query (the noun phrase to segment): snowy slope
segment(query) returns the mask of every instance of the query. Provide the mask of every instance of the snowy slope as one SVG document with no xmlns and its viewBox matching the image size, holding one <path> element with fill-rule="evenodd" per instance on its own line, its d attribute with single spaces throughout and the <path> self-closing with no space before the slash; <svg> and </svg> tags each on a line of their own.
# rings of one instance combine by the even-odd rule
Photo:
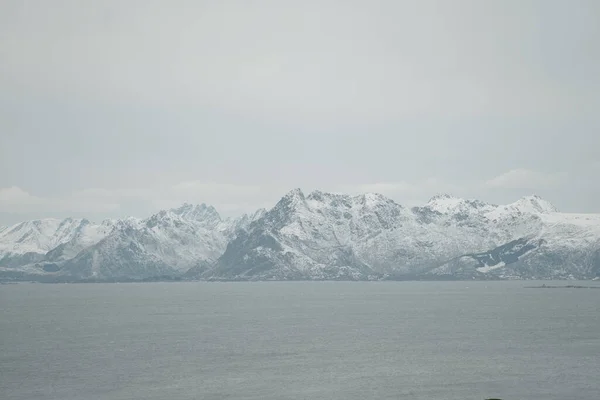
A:
<svg viewBox="0 0 600 400">
<path fill-rule="evenodd" d="M 454 259 L 431 271 L 430 274 L 462 277 L 471 276 L 505 278 L 592 278 L 600 275 L 600 214 L 572 214 L 556 212 L 553 207 L 535 207 L 529 212 L 538 212 L 541 223 L 540 228 L 516 240 L 477 254 L 466 254 Z"/>
</svg>

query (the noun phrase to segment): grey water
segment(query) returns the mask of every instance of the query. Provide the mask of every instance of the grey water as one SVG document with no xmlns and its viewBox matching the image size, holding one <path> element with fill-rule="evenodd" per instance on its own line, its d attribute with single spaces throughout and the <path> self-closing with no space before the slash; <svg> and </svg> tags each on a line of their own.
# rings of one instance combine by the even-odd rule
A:
<svg viewBox="0 0 600 400">
<path fill-rule="evenodd" d="M 6 400 L 57 399 L 63 400 L 172 399 L 486 399 L 600 399 L 600 290 L 525 288 L 533 282 L 507 282 L 374 282 L 154 283 L 132 284 L 34 284 L 0 285 L 0 398 Z"/>
</svg>

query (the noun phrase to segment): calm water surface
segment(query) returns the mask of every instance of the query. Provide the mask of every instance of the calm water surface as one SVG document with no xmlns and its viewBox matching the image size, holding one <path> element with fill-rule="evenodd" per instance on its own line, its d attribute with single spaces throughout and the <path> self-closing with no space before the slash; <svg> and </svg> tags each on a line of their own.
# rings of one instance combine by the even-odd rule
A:
<svg viewBox="0 0 600 400">
<path fill-rule="evenodd" d="M 60 400 L 175 399 L 482 399 L 495 396 L 505 399 L 600 399 L 600 290 L 580 289 L 526 289 L 532 282 L 382 282 L 374 283 L 310 282 L 273 283 L 168 283 L 47 285 L 34 284 L 0 285 L 0 398 L 5 400 L 54 399 Z"/>
</svg>

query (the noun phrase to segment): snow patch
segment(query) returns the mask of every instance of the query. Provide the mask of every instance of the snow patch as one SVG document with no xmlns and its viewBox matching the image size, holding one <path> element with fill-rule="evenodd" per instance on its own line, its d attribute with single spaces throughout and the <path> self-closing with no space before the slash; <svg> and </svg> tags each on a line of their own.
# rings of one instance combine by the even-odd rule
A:
<svg viewBox="0 0 600 400">
<path fill-rule="evenodd" d="M 501 262 L 497 264 L 492 266 L 485 265 L 484 267 L 480 267 L 476 269 L 478 272 L 485 273 L 491 272 L 491 271 L 499 269 L 506 266 L 507 265 L 503 262 Z"/>
</svg>

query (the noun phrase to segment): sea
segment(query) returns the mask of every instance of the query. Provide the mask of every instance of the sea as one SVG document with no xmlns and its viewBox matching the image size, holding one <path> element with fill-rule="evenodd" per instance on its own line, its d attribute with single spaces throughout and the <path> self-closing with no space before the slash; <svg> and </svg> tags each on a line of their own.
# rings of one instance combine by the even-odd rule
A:
<svg viewBox="0 0 600 400">
<path fill-rule="evenodd" d="M 600 286 L 600 282 L 536 282 L 514 281 L 492 282 L 218 282 L 91 284 L 22 284 L 0 285 L 0 400 L 18 400 L 245 399 L 406 399 L 483 400 L 491 397 L 506 400 L 600 400 L 600 290 L 569 288 L 541 289 L 527 286 L 579 284 Z"/>
</svg>

